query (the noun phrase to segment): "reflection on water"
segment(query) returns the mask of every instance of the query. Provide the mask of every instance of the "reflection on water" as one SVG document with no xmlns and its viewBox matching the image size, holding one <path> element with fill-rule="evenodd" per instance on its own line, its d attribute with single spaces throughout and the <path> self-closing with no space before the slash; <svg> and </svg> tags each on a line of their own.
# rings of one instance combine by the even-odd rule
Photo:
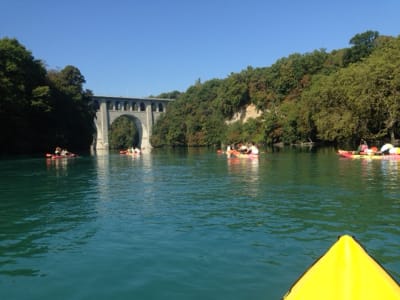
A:
<svg viewBox="0 0 400 300">
<path fill-rule="evenodd" d="M 250 175 L 258 175 L 255 177 L 258 177 L 259 160 L 258 156 L 257 158 L 246 158 L 228 157 L 227 160 L 228 167 L 228 171 L 232 173 L 246 173 Z"/>
<path fill-rule="evenodd" d="M 363 187 L 362 192 L 368 192 L 373 191 L 379 199 L 387 198 L 394 199 L 400 199 L 400 191 L 398 187 L 400 167 L 400 161 L 394 160 L 340 160 L 341 176 L 348 178 L 350 175 L 353 179 L 345 184 L 351 185 L 357 184 Z"/>
<path fill-rule="evenodd" d="M 48 170 L 50 171 L 55 170 L 55 175 L 58 176 L 67 176 L 68 174 L 68 164 L 72 161 L 70 160 L 75 160 L 75 158 L 63 158 L 61 159 L 46 159 L 46 165 Z"/>
<path fill-rule="evenodd" d="M 398 199 L 400 200 L 399 177 L 400 167 L 400 161 L 394 160 L 387 160 L 381 162 L 382 181 L 383 185 L 388 193 L 394 199 Z"/>
<path fill-rule="evenodd" d="M 229 174 L 236 175 L 240 185 L 242 186 L 245 182 L 245 191 L 249 197 L 255 197 L 260 194 L 259 185 L 260 181 L 259 172 L 259 158 L 246 158 L 228 157 L 227 160 L 228 170 Z"/>
<path fill-rule="evenodd" d="M 96 171 L 97 179 L 96 185 L 97 189 L 97 192 L 99 196 L 100 199 L 109 199 L 111 195 L 110 196 L 110 191 L 109 187 L 110 179 L 109 154 L 110 153 L 102 151 L 104 152 L 97 152 L 96 157 L 95 155 L 96 160 L 97 172 Z"/>
</svg>

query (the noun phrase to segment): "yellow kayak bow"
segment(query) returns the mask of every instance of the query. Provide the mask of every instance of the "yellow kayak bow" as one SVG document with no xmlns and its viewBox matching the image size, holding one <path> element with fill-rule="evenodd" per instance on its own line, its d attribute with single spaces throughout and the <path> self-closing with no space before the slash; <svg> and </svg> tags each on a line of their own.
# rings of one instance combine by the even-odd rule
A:
<svg viewBox="0 0 400 300">
<path fill-rule="evenodd" d="M 339 300 L 356 300 L 360 299 L 367 300 L 375 300 L 380 299 L 391 300 L 400 300 L 400 285 L 371 257 L 355 239 L 348 235 L 343 235 L 338 240 L 331 248 L 308 269 L 295 283 L 283 298 L 285 300 L 294 300 L 305 299 L 309 300 L 320 299 L 328 300 L 332 299 Z"/>
</svg>

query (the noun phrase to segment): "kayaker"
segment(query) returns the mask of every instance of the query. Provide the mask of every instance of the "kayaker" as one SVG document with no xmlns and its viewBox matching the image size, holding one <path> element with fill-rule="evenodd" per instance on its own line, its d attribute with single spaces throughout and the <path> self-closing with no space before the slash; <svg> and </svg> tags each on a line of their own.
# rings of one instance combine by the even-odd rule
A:
<svg viewBox="0 0 400 300">
<path fill-rule="evenodd" d="M 357 150 L 358 154 L 359 153 L 367 152 L 368 148 L 368 146 L 367 142 L 363 139 L 361 139 L 360 144 Z"/>
<path fill-rule="evenodd" d="M 259 154 L 259 150 L 255 144 L 253 143 L 251 143 L 251 145 L 248 151 L 248 154 L 258 155 Z"/>
<path fill-rule="evenodd" d="M 56 153 L 54 154 L 58 156 L 61 155 L 61 151 L 62 151 L 61 147 L 57 146 L 55 149 L 54 153 Z"/>
<path fill-rule="evenodd" d="M 238 149 L 240 153 L 247 153 L 248 151 L 248 147 L 244 144 L 239 144 L 239 148 Z"/>
</svg>

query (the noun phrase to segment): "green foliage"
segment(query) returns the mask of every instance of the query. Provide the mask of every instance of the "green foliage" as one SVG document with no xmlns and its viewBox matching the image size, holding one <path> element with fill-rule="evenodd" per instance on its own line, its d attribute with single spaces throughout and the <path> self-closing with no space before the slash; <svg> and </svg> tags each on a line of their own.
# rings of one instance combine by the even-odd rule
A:
<svg viewBox="0 0 400 300">
<path fill-rule="evenodd" d="M 353 141 L 362 137 L 371 140 L 393 138 L 398 134 L 400 111 L 399 97 L 400 83 L 399 79 L 400 63 L 400 41 L 397 37 L 376 50 L 369 56 L 359 63 L 350 65 L 329 76 L 323 76 L 314 81 L 312 87 L 302 94 L 302 105 L 309 108 L 309 114 L 321 140 L 339 142 L 345 140 Z"/>
<path fill-rule="evenodd" d="M 252 141 L 261 144 L 285 143 L 289 144 L 312 140 L 323 142 L 335 143 L 359 141 L 361 137 L 372 140 L 395 140 L 400 133 L 400 38 L 383 37 L 374 31 L 366 31 L 350 39 L 351 48 L 334 50 L 329 53 L 322 49 L 303 54 L 296 53 L 280 59 L 269 67 L 257 68 L 248 67 L 239 73 L 231 73 L 226 79 L 212 79 L 205 82 L 198 80 L 183 93 L 176 91 L 161 94 L 157 97 L 175 99 L 154 126 L 150 141 L 154 147 L 169 146 L 203 146 Z M 84 78 L 77 68 L 69 65 L 60 71 L 46 71 L 41 62 L 34 59 L 31 53 L 15 40 L 4 39 L 0 41 L 0 142 L 7 145 L 1 151 L 15 151 L 19 149 L 37 149 L 57 144 L 69 148 L 89 145 L 92 139 L 94 113 L 90 101 L 91 91 L 83 90 Z M 252 103 L 262 113 L 261 117 L 247 121 L 228 122 L 234 114 Z M 131 146 L 132 142 L 123 137 L 134 135 L 121 133 L 114 143 L 117 148 Z"/>
<path fill-rule="evenodd" d="M 378 31 L 367 31 L 361 34 L 357 34 L 350 40 L 350 44 L 353 46 L 347 50 L 343 58 L 345 66 L 346 65 L 357 62 L 366 57 L 370 55 L 374 49 L 376 44 L 375 42 L 379 35 Z"/>
<path fill-rule="evenodd" d="M 34 142 L 33 134 L 37 129 L 34 127 L 41 125 L 30 123 L 29 118 L 33 91 L 39 86 L 46 86 L 45 70 L 41 62 L 33 58 L 32 54 L 28 51 L 15 39 L 4 38 L 0 40 L 0 144 L 2 145 L 0 152 L 7 153 L 11 153 L 18 149 L 26 149 L 30 151 Z"/>
<path fill-rule="evenodd" d="M 228 144 L 236 144 L 243 141 L 242 134 L 243 130 L 242 125 L 240 122 L 236 122 L 227 127 L 225 141 Z"/>
<path fill-rule="evenodd" d="M 180 95 L 153 132 L 153 138 L 159 145 L 208 145 L 222 143 L 234 143 L 253 140 L 257 142 L 270 144 L 282 142 L 288 144 L 312 141 L 335 143 L 357 141 L 362 137 L 368 139 L 395 139 L 400 133 L 400 101 L 399 97 L 400 91 L 400 45 L 399 38 L 382 37 L 374 30 L 355 35 L 350 41 L 352 48 L 335 50 L 329 53 L 322 49 L 303 54 L 296 53 L 280 59 L 270 67 L 262 68 L 248 68 L 239 73 L 233 73 L 223 80 L 211 80 L 204 83 L 198 82 Z M 224 122 L 249 103 L 254 105 L 263 113 L 263 117 L 243 123 L 239 121 L 228 125 Z"/>
<path fill-rule="evenodd" d="M 176 91 L 174 91 L 163 93 L 157 96 L 156 98 L 174 99 L 178 99 L 181 94 L 181 92 L 174 90 Z"/>
<path fill-rule="evenodd" d="M 56 130 L 54 134 L 56 144 L 66 145 L 70 148 L 82 148 L 82 144 L 86 148 L 88 148 L 93 138 L 94 126 L 93 128 L 94 109 L 92 108 L 91 101 L 92 92 L 89 90 L 83 90 L 83 85 L 85 81 L 83 76 L 77 68 L 72 66 L 67 66 L 60 71 L 50 71 L 48 75 L 52 89 L 52 94 L 53 104 L 52 123 L 56 125 Z"/>
<path fill-rule="evenodd" d="M 244 105 L 249 103 L 249 94 L 247 82 L 247 78 L 242 74 L 232 74 L 225 80 L 224 80 L 218 90 L 216 100 L 218 108 L 222 112 L 224 116 L 228 117 L 232 117 L 237 110 Z"/>
<path fill-rule="evenodd" d="M 130 147 L 134 147 L 138 146 L 139 140 L 139 136 L 137 128 L 134 121 L 130 118 L 126 116 L 121 116 L 112 123 L 109 134 L 109 141 L 111 149 L 126 149 Z"/>
<path fill-rule="evenodd" d="M 261 123 L 261 121 L 252 118 L 242 125 L 243 129 L 242 136 L 241 140 L 244 142 L 253 142 L 257 144 L 263 144 L 264 142 L 264 134 L 262 130 Z"/>
<path fill-rule="evenodd" d="M 195 85 L 190 87 L 185 93 L 179 96 L 177 100 L 171 103 L 168 107 L 167 113 L 159 119 L 153 128 L 152 136 L 150 141 L 153 147 L 158 147 L 166 145 L 173 146 L 199 146 L 216 145 L 221 142 L 225 127 L 224 118 L 221 112 L 215 108 L 216 104 L 211 102 L 217 97 L 221 84 L 221 80 L 210 80 L 203 84 L 199 80 Z"/>
<path fill-rule="evenodd" d="M 45 152 L 57 145 L 74 149 L 88 149 L 93 137 L 94 130 L 93 125 L 94 112 L 90 105 L 91 94 L 89 90 L 84 91 L 82 86 L 85 81 L 77 68 L 69 66 L 60 71 L 47 71 L 41 61 L 34 59 L 31 53 L 15 39 L 4 38 L 0 40 L 0 143 L 4 146 L 0 149 L 0 153 L 24 153 Z"/>
</svg>

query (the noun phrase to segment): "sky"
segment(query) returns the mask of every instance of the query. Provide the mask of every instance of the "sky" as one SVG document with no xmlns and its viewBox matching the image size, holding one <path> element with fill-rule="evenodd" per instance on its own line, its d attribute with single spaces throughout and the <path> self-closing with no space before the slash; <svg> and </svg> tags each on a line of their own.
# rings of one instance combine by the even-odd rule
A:
<svg viewBox="0 0 400 300">
<path fill-rule="evenodd" d="M 320 49 L 332 50 L 350 47 L 349 41 L 354 35 L 370 30 L 378 31 L 380 35 L 400 36 L 400 0 L 338 0 L 334 1 L 314 0 L 115 0 L 71 0 L 65 1 L 43 0 L 0 0 L 0 38 L 16 38 L 35 58 L 43 61 L 47 69 L 61 69 L 68 65 L 77 67 L 86 80 L 84 88 L 89 89 L 97 96 L 147 97 L 173 91 L 184 92 L 198 80 L 202 82 L 216 78 L 223 79 L 234 73 L 238 73 L 250 66 L 254 68 L 271 66 L 279 59 L 295 53 L 302 54 Z"/>
</svg>

